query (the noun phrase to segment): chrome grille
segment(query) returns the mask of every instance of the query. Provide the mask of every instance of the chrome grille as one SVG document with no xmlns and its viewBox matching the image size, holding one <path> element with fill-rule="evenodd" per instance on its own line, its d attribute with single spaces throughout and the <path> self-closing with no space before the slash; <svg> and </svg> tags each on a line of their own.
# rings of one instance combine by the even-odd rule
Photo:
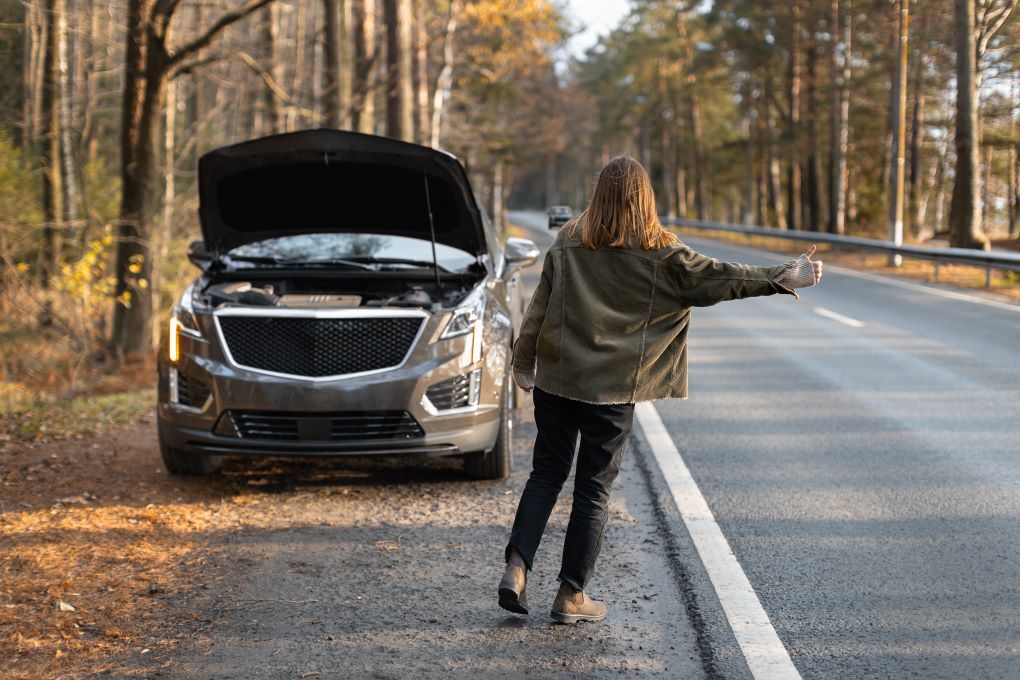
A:
<svg viewBox="0 0 1020 680">
<path fill-rule="evenodd" d="M 217 315 L 217 319 L 227 348 L 235 364 L 253 369 L 302 377 L 319 378 L 375 371 L 399 366 L 408 354 L 425 320 L 423 316 L 379 317 L 326 317 Z"/>
<path fill-rule="evenodd" d="M 375 440 L 387 440 L 404 441 L 423 437 L 424 433 L 415 419 L 408 412 L 324 413 L 297 414 L 291 413 L 230 410 L 229 415 L 241 438 L 286 441 L 332 441 L 337 442 Z"/>
</svg>

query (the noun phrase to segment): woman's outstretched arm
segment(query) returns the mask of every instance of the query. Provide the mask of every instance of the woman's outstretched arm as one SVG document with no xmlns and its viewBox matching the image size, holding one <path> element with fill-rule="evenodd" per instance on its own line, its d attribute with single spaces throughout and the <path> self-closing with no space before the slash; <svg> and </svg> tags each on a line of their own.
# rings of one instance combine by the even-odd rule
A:
<svg viewBox="0 0 1020 680">
<path fill-rule="evenodd" d="M 799 258 L 777 266 L 765 267 L 723 262 L 696 252 L 685 245 L 672 256 L 672 262 L 678 281 L 678 293 L 685 305 L 699 307 L 710 306 L 723 301 L 776 294 L 790 294 L 798 297 L 796 289 L 813 285 L 821 279 L 822 262 L 814 262 L 809 259 L 816 249 L 814 245 Z"/>
</svg>

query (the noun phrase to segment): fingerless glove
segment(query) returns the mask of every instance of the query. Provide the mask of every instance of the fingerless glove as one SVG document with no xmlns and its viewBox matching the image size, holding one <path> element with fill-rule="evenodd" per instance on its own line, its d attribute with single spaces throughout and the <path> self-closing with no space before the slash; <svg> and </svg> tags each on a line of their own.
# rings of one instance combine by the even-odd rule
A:
<svg viewBox="0 0 1020 680">
<path fill-rule="evenodd" d="M 794 289 L 814 286 L 816 282 L 814 268 L 812 261 L 803 254 L 795 260 L 789 263 L 786 268 L 776 277 L 775 282 L 788 288 Z"/>
</svg>

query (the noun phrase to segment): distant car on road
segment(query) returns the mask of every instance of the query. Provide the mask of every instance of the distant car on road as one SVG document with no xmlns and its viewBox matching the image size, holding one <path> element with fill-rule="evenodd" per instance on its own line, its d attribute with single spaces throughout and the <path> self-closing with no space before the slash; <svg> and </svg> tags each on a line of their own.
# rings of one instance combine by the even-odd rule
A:
<svg viewBox="0 0 1020 680">
<path fill-rule="evenodd" d="M 559 228 L 566 224 L 573 216 L 573 211 L 571 207 L 567 206 L 553 206 L 548 209 L 548 228 L 551 229 Z"/>
<path fill-rule="evenodd" d="M 305 456 L 382 455 L 464 456 L 467 473 L 474 478 L 504 478 L 510 473 L 512 412 L 517 392 L 509 376 L 510 349 L 524 309 L 518 270 L 536 260 L 540 252 L 530 240 L 511 238 L 502 246 L 472 193 L 463 165 L 444 152 L 391 139 L 334 130 L 313 130 L 268 137 L 212 151 L 199 164 L 201 240 L 193 243 L 188 256 L 203 271 L 176 303 L 158 358 L 158 438 L 164 465 L 173 474 L 210 474 L 218 469 L 224 454 L 247 456 Z"/>
</svg>

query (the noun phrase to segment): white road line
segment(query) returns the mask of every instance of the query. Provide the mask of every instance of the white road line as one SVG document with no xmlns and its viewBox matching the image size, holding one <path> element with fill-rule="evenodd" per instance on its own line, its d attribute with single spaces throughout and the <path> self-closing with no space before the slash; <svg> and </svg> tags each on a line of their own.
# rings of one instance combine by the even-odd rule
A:
<svg viewBox="0 0 1020 680">
<path fill-rule="evenodd" d="M 750 670 L 756 680 L 800 680 L 800 675 L 774 629 L 757 596 L 714 518 L 713 514 L 653 404 L 647 402 L 636 405 L 636 416 L 707 572 Z"/>
<path fill-rule="evenodd" d="M 826 265 L 826 271 L 835 271 L 841 274 L 929 294 L 949 299 L 979 304 L 1020 314 L 1020 304 L 1005 302 L 986 298 L 976 294 L 969 294 L 943 288 L 935 287 L 939 284 L 926 285 L 905 280 L 891 276 L 874 274 L 851 269 L 836 265 Z"/>
<path fill-rule="evenodd" d="M 855 328 L 863 328 L 865 324 L 860 321 L 825 308 L 814 306 L 814 311 L 818 314 L 845 325 Z"/>
</svg>

